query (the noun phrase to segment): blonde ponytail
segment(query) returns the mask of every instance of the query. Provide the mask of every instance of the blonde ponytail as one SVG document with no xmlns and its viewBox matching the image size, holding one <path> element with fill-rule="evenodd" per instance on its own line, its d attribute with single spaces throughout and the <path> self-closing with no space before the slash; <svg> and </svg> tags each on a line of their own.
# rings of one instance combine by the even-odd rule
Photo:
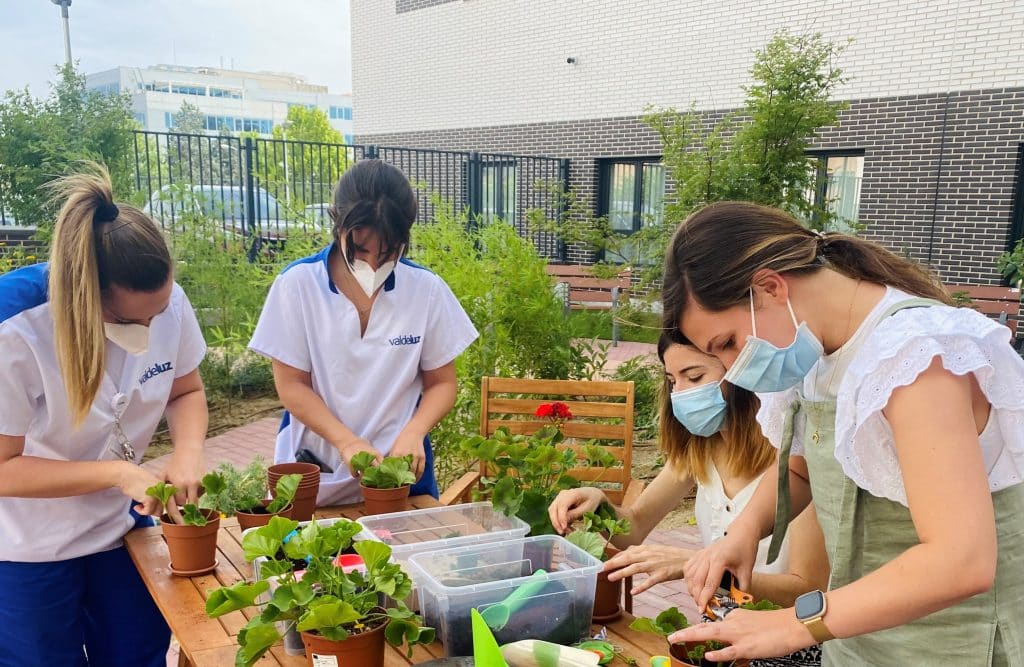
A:
<svg viewBox="0 0 1024 667">
<path fill-rule="evenodd" d="M 166 284 L 171 272 L 170 256 L 162 233 L 150 218 L 132 206 L 114 203 L 110 175 L 102 165 L 88 162 L 82 172 L 59 179 L 48 185 L 55 199 L 63 201 L 56 223 L 51 244 L 48 281 L 49 301 L 53 320 L 56 352 L 74 425 L 79 426 L 90 411 L 103 377 L 106 350 L 103 311 L 103 291 L 113 284 L 134 290 L 153 291 Z"/>
</svg>

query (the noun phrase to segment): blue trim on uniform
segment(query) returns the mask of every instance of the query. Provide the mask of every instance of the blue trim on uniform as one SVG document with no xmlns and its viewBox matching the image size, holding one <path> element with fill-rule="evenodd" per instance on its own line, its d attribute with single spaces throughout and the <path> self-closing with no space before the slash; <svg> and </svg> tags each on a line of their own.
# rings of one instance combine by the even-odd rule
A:
<svg viewBox="0 0 1024 667">
<path fill-rule="evenodd" d="M 286 429 L 290 424 L 290 415 L 289 411 L 285 410 L 282 417 L 281 422 L 279 426 L 278 433 L 280 433 Z"/>
<path fill-rule="evenodd" d="M 0 667 L 51 665 L 65 667 L 165 667 L 171 632 L 123 546 L 115 549 L 68 560 L 42 563 L 0 561 Z"/>
<path fill-rule="evenodd" d="M 395 276 L 395 272 L 393 269 L 385 281 L 384 286 L 384 291 L 389 292 L 393 290 L 395 286 L 396 281 Z"/>
<path fill-rule="evenodd" d="M 431 270 L 410 260 L 406 257 L 402 257 L 399 261 L 400 263 L 413 268 L 425 271 L 429 273 L 433 273 Z"/>
<path fill-rule="evenodd" d="M 24 311 L 34 308 L 47 302 L 48 298 L 48 263 L 39 263 L 14 270 L 0 276 L 0 323 Z"/>
<path fill-rule="evenodd" d="M 335 244 L 332 243 L 313 255 L 308 256 L 294 261 L 285 267 L 281 272 L 282 274 L 299 265 L 310 264 L 322 262 L 327 276 L 329 290 L 334 293 L 339 293 L 331 278 L 328 263 L 328 257 Z"/>
<path fill-rule="evenodd" d="M 439 499 L 439 491 L 434 468 L 434 455 L 431 441 L 428 433 L 424 440 L 425 461 L 423 475 L 410 489 L 410 496 L 421 495 L 429 495 L 436 499 Z"/>
</svg>

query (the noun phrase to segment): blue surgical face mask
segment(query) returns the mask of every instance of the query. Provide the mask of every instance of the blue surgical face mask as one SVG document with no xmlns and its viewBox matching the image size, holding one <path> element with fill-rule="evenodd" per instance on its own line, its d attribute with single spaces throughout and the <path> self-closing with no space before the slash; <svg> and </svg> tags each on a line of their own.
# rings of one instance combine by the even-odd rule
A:
<svg viewBox="0 0 1024 667">
<path fill-rule="evenodd" d="M 751 291 L 751 310 L 752 332 L 733 364 L 724 377 L 724 381 L 753 392 L 768 393 L 786 390 L 801 382 L 822 356 L 824 352 L 822 345 L 807 326 L 806 322 L 798 324 L 792 306 L 787 298 L 787 304 L 796 332 L 794 340 L 788 347 L 780 348 L 757 336 L 753 305 L 753 297 Z"/>
<path fill-rule="evenodd" d="M 698 436 L 709 437 L 719 432 L 725 421 L 727 405 L 721 391 L 720 382 L 713 382 L 680 391 L 672 392 L 671 399 L 673 413 L 676 419 L 691 433 Z"/>
</svg>

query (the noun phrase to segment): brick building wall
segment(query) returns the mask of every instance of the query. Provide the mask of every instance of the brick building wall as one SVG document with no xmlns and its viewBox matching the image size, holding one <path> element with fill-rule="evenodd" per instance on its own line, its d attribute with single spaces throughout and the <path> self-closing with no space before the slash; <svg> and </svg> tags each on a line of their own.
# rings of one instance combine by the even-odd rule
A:
<svg viewBox="0 0 1024 667">
<path fill-rule="evenodd" d="M 860 223 L 866 226 L 864 236 L 933 266 L 947 282 L 997 283 L 996 258 L 1009 244 L 1019 148 L 1024 139 L 1024 88 L 952 93 L 947 106 L 945 93 L 853 101 L 837 126 L 824 131 L 814 148 L 824 150 L 864 150 L 864 171 L 860 200 Z M 366 135 L 356 137 L 362 143 L 461 150 L 525 153 L 570 158 L 570 186 L 580 194 L 590 210 L 596 211 L 599 159 L 661 155 L 661 140 L 638 116 L 632 117 Z M 585 262 L 592 259 L 582 248 L 570 249 L 568 261 Z M 940 152 L 943 168 L 939 176 Z"/>
</svg>

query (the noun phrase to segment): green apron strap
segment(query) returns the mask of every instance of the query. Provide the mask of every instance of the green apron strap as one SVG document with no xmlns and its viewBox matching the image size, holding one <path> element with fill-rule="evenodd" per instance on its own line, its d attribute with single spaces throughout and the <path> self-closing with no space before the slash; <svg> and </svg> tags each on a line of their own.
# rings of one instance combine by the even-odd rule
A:
<svg viewBox="0 0 1024 667">
<path fill-rule="evenodd" d="M 784 419 L 782 439 L 779 455 L 778 466 L 777 495 L 775 521 L 771 540 L 767 556 L 767 564 L 772 564 L 778 558 L 787 530 L 790 519 L 791 503 L 789 488 L 789 460 L 793 442 L 795 417 L 800 408 L 800 401 L 795 399 L 788 409 Z"/>
</svg>

